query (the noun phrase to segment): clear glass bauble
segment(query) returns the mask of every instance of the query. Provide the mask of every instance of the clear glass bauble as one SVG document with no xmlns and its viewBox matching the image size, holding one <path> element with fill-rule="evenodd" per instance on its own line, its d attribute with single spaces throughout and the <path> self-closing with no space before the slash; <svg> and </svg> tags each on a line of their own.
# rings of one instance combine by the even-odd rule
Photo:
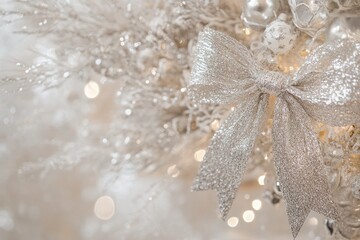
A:
<svg viewBox="0 0 360 240">
<path fill-rule="evenodd" d="M 325 26 L 329 18 L 330 13 L 329 12 L 328 5 L 329 1 L 325 0 L 289 0 L 288 2 L 290 6 L 293 16 L 293 21 L 296 26 L 302 31 L 310 35 L 310 36 L 314 36 L 317 32 L 319 30 Z"/>
</svg>

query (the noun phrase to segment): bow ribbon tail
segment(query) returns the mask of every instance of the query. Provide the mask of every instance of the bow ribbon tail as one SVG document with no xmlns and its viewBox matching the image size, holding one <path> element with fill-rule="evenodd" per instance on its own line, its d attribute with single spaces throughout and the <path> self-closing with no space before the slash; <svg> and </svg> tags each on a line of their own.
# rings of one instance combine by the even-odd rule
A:
<svg viewBox="0 0 360 240">
<path fill-rule="evenodd" d="M 303 108 L 291 94 L 284 94 L 277 98 L 275 106 L 273 131 L 274 149 L 274 157 L 277 174 L 279 178 L 281 190 L 285 199 L 287 204 L 286 209 L 293 236 L 296 237 L 310 211 L 313 210 L 330 218 L 338 219 L 337 211 L 334 203 L 332 199 L 330 190 L 327 181 L 326 173 L 322 161 L 322 157 L 318 143 L 317 137 L 312 128 L 311 122 L 309 117 Z"/>
<path fill-rule="evenodd" d="M 212 189 L 217 191 L 219 202 L 220 213 L 224 220 L 228 213 L 241 181 L 242 176 L 245 172 L 249 156 L 253 148 L 256 137 L 262 125 L 268 102 L 269 94 L 261 94 L 257 92 L 250 95 L 245 101 L 238 105 L 221 126 L 214 136 L 209 146 L 197 176 L 192 187 L 194 191 Z"/>
</svg>

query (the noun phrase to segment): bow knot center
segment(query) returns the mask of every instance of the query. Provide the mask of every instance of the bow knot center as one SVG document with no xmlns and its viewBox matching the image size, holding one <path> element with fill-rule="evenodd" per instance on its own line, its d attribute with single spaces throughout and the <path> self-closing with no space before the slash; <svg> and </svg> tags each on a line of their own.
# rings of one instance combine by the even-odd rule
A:
<svg viewBox="0 0 360 240">
<path fill-rule="evenodd" d="M 268 93 L 268 94 L 277 96 L 287 89 L 289 85 L 291 78 L 287 75 L 280 72 L 270 71 L 266 72 L 262 72 L 258 75 L 256 80 L 257 80 L 260 91 L 264 93 Z"/>
</svg>

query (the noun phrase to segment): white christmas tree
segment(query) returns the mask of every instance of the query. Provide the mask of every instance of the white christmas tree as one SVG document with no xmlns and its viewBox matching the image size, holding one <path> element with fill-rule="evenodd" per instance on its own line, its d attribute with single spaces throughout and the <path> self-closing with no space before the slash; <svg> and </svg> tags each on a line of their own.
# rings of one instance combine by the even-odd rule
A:
<svg viewBox="0 0 360 240">
<path fill-rule="evenodd" d="M 360 239 L 360 172 L 360 2 L 341 0 L 253 0 L 249 1 L 231 0 L 137 1 L 95 0 L 62 1 L 54 0 L 0 0 L 1 73 L 0 80 L 0 162 L 0 239 L 7 239 L 195 239 L 288 239 L 298 234 L 297 239 Z M 261 94 L 268 94 L 263 106 L 264 116 L 258 118 L 258 99 L 245 94 L 251 84 Z M 216 189 L 220 198 L 220 215 L 217 211 L 217 198 L 213 191 L 189 192 L 192 185 L 195 190 Z M 293 103 L 289 96 L 283 105 L 277 102 L 285 91 L 298 99 Z M 297 88 L 297 94 L 287 89 L 294 84 Z M 336 208 L 338 216 L 332 212 L 332 207 Z"/>
</svg>

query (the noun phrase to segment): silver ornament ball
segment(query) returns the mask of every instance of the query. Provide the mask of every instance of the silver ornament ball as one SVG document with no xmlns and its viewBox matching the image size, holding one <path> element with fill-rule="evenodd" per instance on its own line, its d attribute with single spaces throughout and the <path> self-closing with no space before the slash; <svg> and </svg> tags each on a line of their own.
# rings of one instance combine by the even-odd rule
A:
<svg viewBox="0 0 360 240">
<path fill-rule="evenodd" d="M 360 17 L 336 17 L 331 23 L 326 30 L 326 37 L 327 41 L 333 41 L 339 39 L 351 38 L 355 39 L 359 41 L 360 39 Z"/>
<path fill-rule="evenodd" d="M 280 9 L 280 1 L 278 0 L 249 0 L 244 2 L 244 6 L 242 16 L 242 18 L 246 26 L 256 30 L 259 30 L 265 28 L 267 24 L 268 24 L 273 21 L 276 17 Z"/>
</svg>

